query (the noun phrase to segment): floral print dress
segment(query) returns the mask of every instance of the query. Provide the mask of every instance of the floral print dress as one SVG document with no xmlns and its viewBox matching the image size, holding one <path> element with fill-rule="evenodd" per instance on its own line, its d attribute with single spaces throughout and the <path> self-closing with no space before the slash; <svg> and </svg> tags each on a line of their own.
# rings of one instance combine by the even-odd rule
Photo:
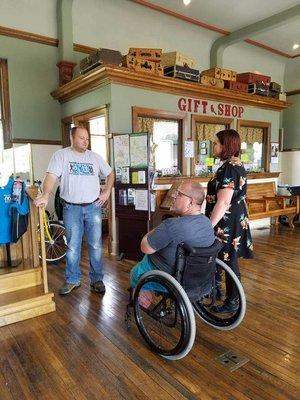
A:
<svg viewBox="0 0 300 400">
<path fill-rule="evenodd" d="M 245 201 L 246 197 L 247 183 L 246 172 L 242 164 L 238 158 L 233 158 L 224 162 L 219 168 L 214 176 L 208 183 L 206 201 L 206 216 L 210 218 L 213 209 L 217 201 L 217 192 L 223 188 L 231 187 L 234 191 L 230 206 L 223 217 L 215 227 L 216 235 L 221 238 L 225 245 L 219 254 L 219 258 L 223 259 L 223 261 L 233 261 L 240 257 L 245 258 L 253 258 L 253 247 L 251 235 L 248 222 L 247 206 Z"/>
</svg>

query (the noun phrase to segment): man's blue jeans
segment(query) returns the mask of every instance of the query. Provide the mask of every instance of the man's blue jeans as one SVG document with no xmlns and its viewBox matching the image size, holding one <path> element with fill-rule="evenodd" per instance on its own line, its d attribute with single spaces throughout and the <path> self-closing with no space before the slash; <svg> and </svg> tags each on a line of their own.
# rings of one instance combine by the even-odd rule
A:
<svg viewBox="0 0 300 400">
<path fill-rule="evenodd" d="M 67 244 L 65 277 L 67 283 L 78 284 L 80 283 L 81 273 L 79 265 L 80 261 L 83 234 L 85 234 L 88 246 L 88 250 L 90 262 L 90 270 L 89 274 L 91 283 L 102 280 L 103 278 L 103 271 L 102 248 L 101 238 L 102 234 L 101 207 L 93 203 L 85 206 L 78 205 L 64 204 L 63 217 L 66 233 Z"/>
</svg>

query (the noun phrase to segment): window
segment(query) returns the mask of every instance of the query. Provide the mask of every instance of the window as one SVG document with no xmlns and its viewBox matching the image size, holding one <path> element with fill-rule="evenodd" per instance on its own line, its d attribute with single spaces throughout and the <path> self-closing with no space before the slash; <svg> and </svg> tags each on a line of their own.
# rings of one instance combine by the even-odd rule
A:
<svg viewBox="0 0 300 400">
<path fill-rule="evenodd" d="M 11 121 L 9 97 L 8 75 L 7 60 L 0 58 L 0 152 L 5 148 L 11 147 Z"/>
<path fill-rule="evenodd" d="M 271 124 L 266 122 L 254 121 L 239 120 L 238 123 L 237 129 L 240 135 L 242 144 L 241 147 L 241 158 L 247 171 L 252 172 L 269 171 L 270 157 L 270 146 Z"/>
<path fill-rule="evenodd" d="M 108 158 L 106 140 L 106 135 L 105 116 L 103 115 L 104 116 L 97 117 L 89 121 L 90 140 L 90 144 L 91 150 L 97 153 L 102 156 L 103 159 L 107 162 L 108 162 Z"/>
<path fill-rule="evenodd" d="M 212 172 L 218 168 L 219 159 L 214 159 L 213 150 L 213 142 L 214 142 L 216 133 L 222 130 L 227 129 L 232 127 L 233 119 L 214 117 L 208 117 L 204 116 L 192 115 L 192 138 L 196 144 L 195 148 L 194 167 L 194 171 L 191 171 L 196 175 L 206 175 Z"/>
<path fill-rule="evenodd" d="M 186 161 L 182 156 L 182 146 L 185 121 L 186 116 L 181 113 L 169 113 L 164 111 L 133 107 L 133 132 L 148 132 L 153 134 L 155 169 L 162 175 L 175 175 L 186 174 Z"/>
</svg>

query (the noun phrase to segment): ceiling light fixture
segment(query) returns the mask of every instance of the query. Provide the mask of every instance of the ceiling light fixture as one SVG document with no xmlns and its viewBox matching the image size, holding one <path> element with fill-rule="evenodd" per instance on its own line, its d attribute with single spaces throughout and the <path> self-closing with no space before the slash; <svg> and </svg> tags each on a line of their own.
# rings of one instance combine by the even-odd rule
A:
<svg viewBox="0 0 300 400">
<path fill-rule="evenodd" d="M 299 48 L 300 46 L 299 44 L 295 43 L 292 48 L 295 50 Z"/>
<path fill-rule="evenodd" d="M 190 4 L 191 0 L 183 0 L 184 5 L 186 6 Z"/>
</svg>

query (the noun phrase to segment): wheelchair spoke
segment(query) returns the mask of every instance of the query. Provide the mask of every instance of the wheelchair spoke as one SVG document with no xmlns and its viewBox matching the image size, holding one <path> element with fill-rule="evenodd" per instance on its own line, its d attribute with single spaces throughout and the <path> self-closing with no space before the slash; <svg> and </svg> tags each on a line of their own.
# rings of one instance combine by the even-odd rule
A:
<svg viewBox="0 0 300 400">
<path fill-rule="evenodd" d="M 137 316 L 139 329 L 144 337 L 151 347 L 155 348 L 159 352 L 163 354 L 172 354 L 177 352 L 183 346 L 186 333 L 186 329 L 187 325 L 182 313 L 182 308 L 177 297 L 165 286 L 157 283 L 146 283 L 140 287 L 136 296 L 135 307 L 135 312 Z"/>
</svg>

